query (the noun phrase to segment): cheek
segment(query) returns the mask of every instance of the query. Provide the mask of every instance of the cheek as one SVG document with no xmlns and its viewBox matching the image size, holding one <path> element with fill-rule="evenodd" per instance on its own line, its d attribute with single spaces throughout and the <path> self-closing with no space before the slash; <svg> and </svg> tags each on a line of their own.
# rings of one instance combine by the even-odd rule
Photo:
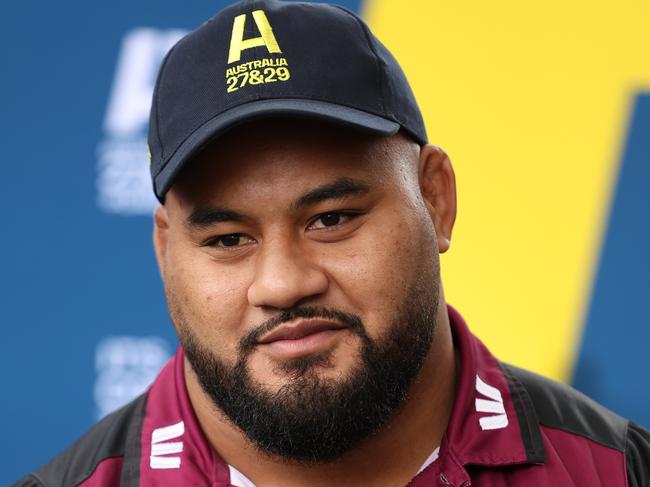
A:
<svg viewBox="0 0 650 487">
<path fill-rule="evenodd" d="M 435 236 L 432 232 L 432 226 L 417 216 L 395 213 L 389 218 L 378 219 L 362 231 L 353 239 L 341 246 L 338 252 L 333 250 L 328 256 L 327 267 L 336 286 L 354 309 L 359 310 L 369 328 L 385 327 L 395 314 L 410 290 L 424 282 L 434 285 L 437 278 L 436 271 L 437 254 L 435 248 Z M 368 333 L 372 335 L 373 331 L 369 329 Z"/>
<path fill-rule="evenodd" d="M 185 251 L 173 253 L 169 257 L 166 269 L 165 282 L 170 310 L 175 326 L 188 329 L 201 344 L 224 359 L 236 353 L 238 341 L 242 334 L 246 304 L 246 280 L 241 269 L 218 267 L 203 251 L 187 249 Z"/>
</svg>

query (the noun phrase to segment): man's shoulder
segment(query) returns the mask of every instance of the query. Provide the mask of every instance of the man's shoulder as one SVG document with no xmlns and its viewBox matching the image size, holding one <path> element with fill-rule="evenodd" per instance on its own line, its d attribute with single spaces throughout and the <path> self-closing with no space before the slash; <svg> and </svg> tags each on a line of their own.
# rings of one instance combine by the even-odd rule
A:
<svg viewBox="0 0 650 487">
<path fill-rule="evenodd" d="M 120 485 L 125 459 L 139 461 L 140 435 L 147 396 L 146 392 L 123 407 L 105 417 L 65 450 L 44 466 L 15 483 L 12 487 L 40 487 L 77 486 L 95 476 L 104 485 Z M 134 485 L 138 484 L 137 479 L 133 479 Z"/>
<path fill-rule="evenodd" d="M 514 377 L 515 388 L 519 385 L 524 388 L 530 398 L 540 424 L 547 427 L 558 429 L 578 435 L 605 446 L 619 450 L 624 450 L 627 433 L 628 421 L 612 412 L 580 392 L 565 384 L 560 383 L 526 370 L 510 365 L 504 364 L 504 370 L 512 385 Z"/>
<path fill-rule="evenodd" d="M 508 379 L 514 394 L 521 394 L 524 408 L 534 412 L 541 427 L 562 432 L 575 437 L 582 438 L 606 448 L 620 452 L 625 455 L 629 486 L 650 485 L 650 432 L 638 425 L 621 417 L 575 389 L 529 371 L 507 364 L 502 364 L 504 373 Z M 551 436 L 547 435 L 548 441 L 554 441 Z"/>
</svg>

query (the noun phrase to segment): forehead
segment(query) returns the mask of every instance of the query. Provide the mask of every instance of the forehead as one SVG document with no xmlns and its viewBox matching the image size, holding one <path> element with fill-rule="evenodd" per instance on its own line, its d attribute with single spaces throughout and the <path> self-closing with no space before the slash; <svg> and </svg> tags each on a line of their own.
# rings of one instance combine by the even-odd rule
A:
<svg viewBox="0 0 650 487">
<path fill-rule="evenodd" d="M 403 172 L 403 166 L 415 166 L 417 158 L 417 145 L 400 134 L 390 137 L 378 137 L 324 122 L 292 119 L 265 119 L 238 126 L 212 143 L 180 173 L 170 191 L 177 197 L 192 201 L 210 199 L 213 195 L 234 192 L 250 193 L 249 197 L 254 198 L 262 191 L 272 191 L 274 186 L 283 185 L 289 190 L 299 185 L 320 184 L 330 179 L 348 176 L 362 179 L 372 184 L 390 177 L 391 173 Z"/>
</svg>

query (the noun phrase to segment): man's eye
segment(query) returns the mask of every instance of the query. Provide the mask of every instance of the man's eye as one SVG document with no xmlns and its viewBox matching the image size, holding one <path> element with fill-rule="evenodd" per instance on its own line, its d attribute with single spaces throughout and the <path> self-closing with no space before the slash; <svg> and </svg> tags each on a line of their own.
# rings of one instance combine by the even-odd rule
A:
<svg viewBox="0 0 650 487">
<path fill-rule="evenodd" d="M 336 212 L 322 214 L 312 222 L 309 228 L 318 230 L 319 229 L 325 229 L 333 227 L 345 223 L 356 215 L 346 213 Z"/>
<path fill-rule="evenodd" d="M 229 234 L 220 236 L 214 239 L 210 243 L 214 246 L 220 248 L 232 248 L 248 244 L 252 241 L 252 239 L 242 234 Z"/>
</svg>

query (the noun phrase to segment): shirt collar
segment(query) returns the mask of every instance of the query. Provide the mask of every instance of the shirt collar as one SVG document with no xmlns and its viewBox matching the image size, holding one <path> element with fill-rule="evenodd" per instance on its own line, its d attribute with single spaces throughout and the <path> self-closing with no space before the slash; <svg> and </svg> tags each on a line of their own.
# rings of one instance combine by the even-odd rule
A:
<svg viewBox="0 0 650 487">
<path fill-rule="evenodd" d="M 163 485 L 209 485 L 213 487 L 222 487 L 229 486 L 229 471 L 227 465 L 214 451 L 209 444 L 199 424 L 189 399 L 184 376 L 184 354 L 180 345 L 177 352 L 163 368 L 149 390 L 141 435 L 141 456 L 140 461 L 141 487 L 151 487 Z"/>
<path fill-rule="evenodd" d="M 461 315 L 454 308 L 448 306 L 449 317 L 460 366 L 457 388 L 452 414 L 441 445 L 440 458 L 447 458 L 458 467 L 469 465 L 494 466 L 528 463 L 545 463 L 545 454 L 537 418 L 529 398 L 522 386 L 506 370 L 478 338 L 471 333 Z"/>
</svg>

